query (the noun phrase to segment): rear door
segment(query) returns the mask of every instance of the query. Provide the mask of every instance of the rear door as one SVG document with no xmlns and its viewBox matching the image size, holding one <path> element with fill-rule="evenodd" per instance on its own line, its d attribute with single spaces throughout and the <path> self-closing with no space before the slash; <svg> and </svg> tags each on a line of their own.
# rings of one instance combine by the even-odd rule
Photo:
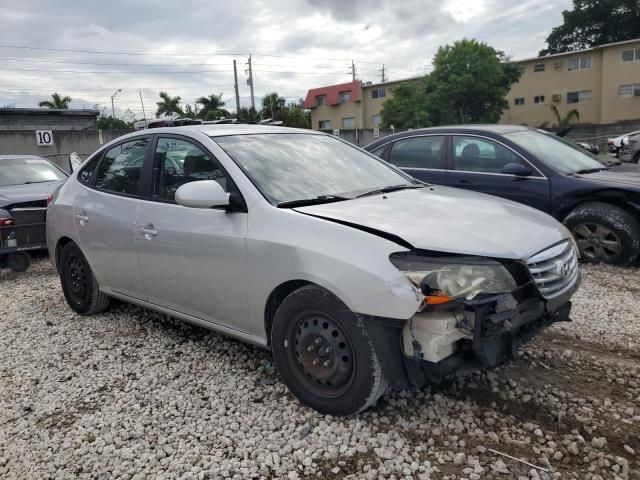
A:
<svg viewBox="0 0 640 480">
<path fill-rule="evenodd" d="M 550 209 L 550 185 L 548 180 L 544 175 L 517 153 L 501 143 L 489 138 L 469 135 L 453 135 L 451 139 L 450 147 L 451 157 L 451 166 L 447 173 L 447 184 L 452 187 L 461 188 L 498 196 L 531 206 L 548 213 Z M 505 166 L 510 163 L 518 163 L 527 167 L 532 173 L 528 176 L 520 176 L 502 173 Z"/>
<path fill-rule="evenodd" d="M 445 155 L 446 135 L 422 135 L 420 136 L 408 137 L 402 138 L 394 142 L 386 151 L 385 156 L 387 161 L 414 177 L 425 182 L 437 184 L 445 184 Z"/>
<path fill-rule="evenodd" d="M 109 288 L 119 293 L 141 299 L 145 296 L 134 237 L 136 217 L 143 192 L 143 166 L 149 147 L 150 137 L 141 137 L 131 140 L 125 141 L 107 150 L 97 165 L 87 165 L 79 174 L 78 179 L 82 186 L 73 206 L 74 222 L 81 248 L 87 259 L 101 286 Z"/>
</svg>

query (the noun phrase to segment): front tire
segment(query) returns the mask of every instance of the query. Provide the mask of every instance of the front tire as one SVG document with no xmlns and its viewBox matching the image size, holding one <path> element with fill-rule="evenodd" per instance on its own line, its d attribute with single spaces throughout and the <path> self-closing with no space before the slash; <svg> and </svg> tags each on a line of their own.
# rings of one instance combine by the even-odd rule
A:
<svg viewBox="0 0 640 480">
<path fill-rule="evenodd" d="M 599 202 L 593 202 L 579 206 L 566 217 L 564 222 L 574 236 L 583 259 L 594 262 L 603 262 L 611 264 L 624 266 L 633 263 L 640 253 L 640 225 L 634 217 L 624 210 L 613 205 Z"/>
<path fill-rule="evenodd" d="M 315 285 L 308 285 L 293 292 L 281 303 L 275 315 L 271 332 L 271 342 L 275 364 L 283 380 L 291 392 L 303 403 L 322 413 L 334 415 L 351 415 L 364 410 L 376 402 L 388 386 L 374 347 L 366 333 L 362 321 L 331 293 Z"/>
<path fill-rule="evenodd" d="M 79 247 L 75 243 L 71 242 L 64 246 L 60 256 L 60 276 L 63 293 L 68 304 L 73 310 L 82 315 L 90 315 L 104 311 L 109 305 L 109 297 L 100 292 L 98 284 L 89 265 Z"/>
</svg>

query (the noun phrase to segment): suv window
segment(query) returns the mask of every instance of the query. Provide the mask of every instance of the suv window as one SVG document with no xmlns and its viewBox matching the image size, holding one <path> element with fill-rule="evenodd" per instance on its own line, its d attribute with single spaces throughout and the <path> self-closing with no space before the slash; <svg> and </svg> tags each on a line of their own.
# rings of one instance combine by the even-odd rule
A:
<svg viewBox="0 0 640 480">
<path fill-rule="evenodd" d="M 226 174 L 215 158 L 190 142 L 173 138 L 159 138 L 155 153 L 155 164 L 158 168 L 158 173 L 155 182 L 155 193 L 157 198 L 167 201 L 175 202 L 175 193 L 180 186 L 193 181 L 204 180 L 215 180 L 229 193 L 229 187 Z"/>
<path fill-rule="evenodd" d="M 493 173 L 501 173 L 505 165 L 512 163 L 517 163 L 524 164 L 521 158 L 516 154 L 507 148 L 497 143 L 490 140 L 476 137 L 453 136 L 453 149 L 454 169 L 463 171 Z"/>
<path fill-rule="evenodd" d="M 92 159 L 87 162 L 83 167 L 79 173 L 77 177 L 79 182 L 85 185 L 89 185 L 93 176 L 94 171 L 95 171 L 101 157 L 102 156 L 98 154 Z"/>
<path fill-rule="evenodd" d="M 389 157 L 389 162 L 398 167 L 403 168 L 419 168 L 440 169 L 444 168 L 443 161 L 443 154 L 444 136 L 424 136 L 398 140 L 393 145 Z"/>
<path fill-rule="evenodd" d="M 142 138 L 120 144 L 108 150 L 102 159 L 98 167 L 96 177 L 95 187 L 107 191 L 132 195 L 137 195 L 139 191 L 141 173 L 143 164 L 149 141 L 149 138 Z"/>
</svg>

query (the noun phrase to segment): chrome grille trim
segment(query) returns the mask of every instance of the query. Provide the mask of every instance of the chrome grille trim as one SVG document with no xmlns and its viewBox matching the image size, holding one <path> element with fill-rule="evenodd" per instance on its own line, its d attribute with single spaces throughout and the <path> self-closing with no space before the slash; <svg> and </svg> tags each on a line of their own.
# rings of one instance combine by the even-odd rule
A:
<svg viewBox="0 0 640 480">
<path fill-rule="evenodd" d="M 579 274 L 578 259 L 577 253 L 572 243 L 568 241 L 549 248 L 533 256 L 527 261 L 527 265 L 532 276 L 542 296 L 547 299 L 551 299 L 561 295 L 568 291 L 576 282 Z"/>
</svg>

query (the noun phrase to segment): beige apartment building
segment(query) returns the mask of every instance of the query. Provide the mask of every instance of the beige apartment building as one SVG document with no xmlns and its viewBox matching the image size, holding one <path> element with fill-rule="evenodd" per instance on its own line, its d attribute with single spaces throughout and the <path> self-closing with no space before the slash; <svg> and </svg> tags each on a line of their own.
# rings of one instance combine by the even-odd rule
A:
<svg viewBox="0 0 640 480">
<path fill-rule="evenodd" d="M 640 39 L 628 41 L 609 44 L 585 50 L 528 59 L 518 61 L 523 67 L 523 73 L 519 82 L 514 84 L 507 98 L 510 107 L 502 114 L 501 123 L 539 126 L 546 122 L 552 125 L 557 122 L 550 105 L 555 105 L 563 117 L 572 109 L 579 111 L 581 124 L 609 124 L 640 119 Z M 304 106 L 311 110 L 312 128 L 322 130 L 345 129 L 371 129 L 380 127 L 382 104 L 393 95 L 393 90 L 399 83 L 417 79 L 411 78 L 389 82 L 372 84 L 358 81 L 312 89 L 308 91 Z"/>
<path fill-rule="evenodd" d="M 304 103 L 304 107 L 311 110 L 311 118 L 312 128 L 317 130 L 352 129 L 369 129 L 378 128 L 381 124 L 381 112 L 384 101 L 393 95 L 393 88 L 402 82 L 416 80 L 415 78 L 378 83 L 355 81 L 347 83 L 317 88 L 309 90 Z"/>
<path fill-rule="evenodd" d="M 507 97 L 509 108 L 502 114 L 501 123 L 538 126 L 548 121 L 551 126 L 557 122 L 550 106 L 555 105 L 563 117 L 570 111 L 574 109 L 580 113 L 580 124 L 611 124 L 619 122 L 640 119 L 640 39 L 609 44 L 584 50 L 535 58 L 518 61 L 524 68 L 520 81 L 514 85 Z"/>
</svg>

